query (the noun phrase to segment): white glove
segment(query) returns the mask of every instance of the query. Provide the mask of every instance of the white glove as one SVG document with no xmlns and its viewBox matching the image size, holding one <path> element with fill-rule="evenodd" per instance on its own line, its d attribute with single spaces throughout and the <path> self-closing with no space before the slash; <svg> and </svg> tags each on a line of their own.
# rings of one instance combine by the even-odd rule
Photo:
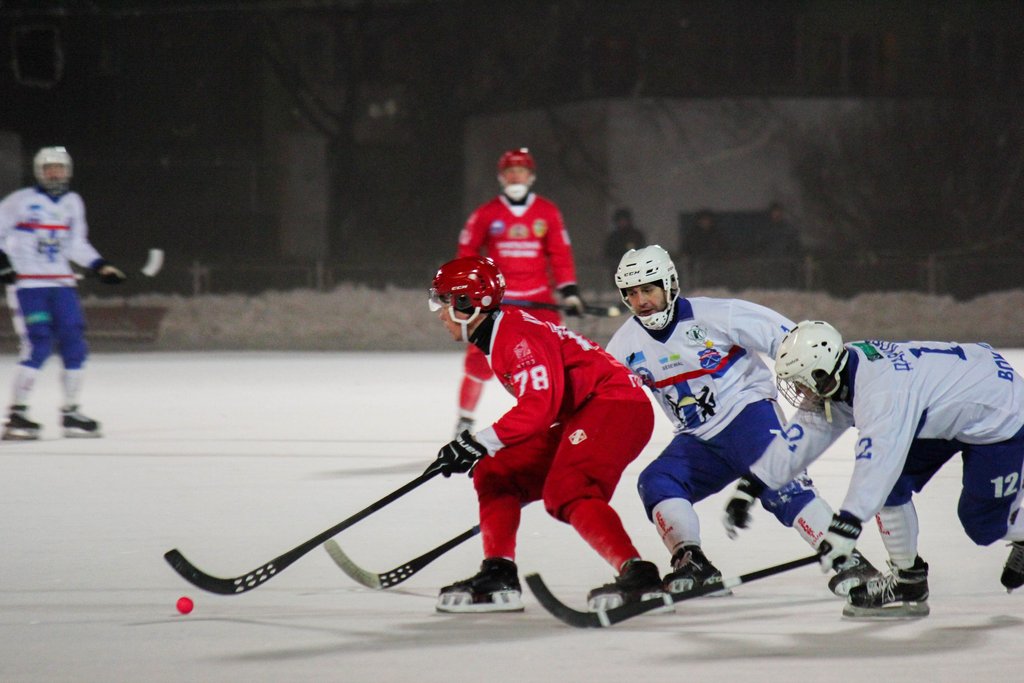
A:
<svg viewBox="0 0 1024 683">
<path fill-rule="evenodd" d="M 833 570 L 837 570 L 847 563 L 855 548 L 857 540 L 861 532 L 861 521 L 847 512 L 841 510 L 834 514 L 828 530 L 818 547 L 819 561 L 823 574 Z"/>
</svg>

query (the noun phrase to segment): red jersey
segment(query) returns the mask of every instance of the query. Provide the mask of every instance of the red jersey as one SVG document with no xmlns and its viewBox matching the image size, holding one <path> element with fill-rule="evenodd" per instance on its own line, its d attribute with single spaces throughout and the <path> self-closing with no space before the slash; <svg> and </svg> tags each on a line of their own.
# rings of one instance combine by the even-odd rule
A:
<svg viewBox="0 0 1024 683">
<path fill-rule="evenodd" d="M 506 298 L 553 303 L 552 289 L 576 283 L 576 274 L 570 242 L 561 213 L 556 205 L 546 198 L 530 193 L 523 205 L 511 204 L 504 195 L 500 195 L 481 206 L 470 215 L 459 237 L 457 257 L 483 255 L 492 258 L 506 278 Z"/>
<path fill-rule="evenodd" d="M 517 400 L 517 404 L 500 418 L 495 424 L 479 433 L 476 438 L 493 454 L 499 449 L 528 440 L 557 422 L 564 422 L 587 401 L 593 398 L 648 402 L 647 397 L 641 387 L 642 381 L 601 348 L 598 344 L 567 328 L 540 321 L 521 309 L 506 309 L 497 315 L 490 337 L 489 363 L 505 387 Z"/>
</svg>

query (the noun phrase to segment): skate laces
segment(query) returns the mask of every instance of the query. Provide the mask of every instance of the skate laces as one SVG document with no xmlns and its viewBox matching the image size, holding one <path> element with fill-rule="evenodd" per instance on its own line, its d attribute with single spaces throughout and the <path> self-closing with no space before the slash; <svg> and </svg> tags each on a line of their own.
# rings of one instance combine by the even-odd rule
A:
<svg viewBox="0 0 1024 683">
<path fill-rule="evenodd" d="M 686 548 L 674 558 L 672 563 L 673 569 L 677 571 L 687 569 L 696 574 L 701 574 L 705 572 L 706 566 L 706 562 L 702 562 L 702 557 L 698 555 L 699 551 L 692 548 Z"/>
<path fill-rule="evenodd" d="M 895 588 L 899 581 L 897 574 L 897 568 L 890 564 L 891 574 L 868 580 L 865 585 L 867 596 L 872 599 L 879 598 L 882 604 L 895 601 Z"/>
</svg>

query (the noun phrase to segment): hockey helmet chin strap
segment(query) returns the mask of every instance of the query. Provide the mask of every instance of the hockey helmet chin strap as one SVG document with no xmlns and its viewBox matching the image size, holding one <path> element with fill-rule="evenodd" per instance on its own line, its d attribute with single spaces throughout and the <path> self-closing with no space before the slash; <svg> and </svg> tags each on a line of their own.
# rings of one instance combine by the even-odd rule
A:
<svg viewBox="0 0 1024 683">
<path fill-rule="evenodd" d="M 465 320 L 455 317 L 456 310 L 454 306 L 450 306 L 448 310 L 450 319 L 461 326 L 461 338 L 463 342 L 469 343 L 468 327 L 480 314 L 482 310 L 480 307 L 475 307 L 471 316 Z"/>
<path fill-rule="evenodd" d="M 832 371 L 828 377 L 834 384 L 830 391 L 823 395 L 824 401 L 824 409 L 826 420 L 830 425 L 832 422 L 832 413 L 831 409 L 832 401 L 832 397 L 838 394 L 842 385 L 840 374 L 845 366 L 849 356 L 849 351 L 844 349 L 840 355 Z"/>
</svg>

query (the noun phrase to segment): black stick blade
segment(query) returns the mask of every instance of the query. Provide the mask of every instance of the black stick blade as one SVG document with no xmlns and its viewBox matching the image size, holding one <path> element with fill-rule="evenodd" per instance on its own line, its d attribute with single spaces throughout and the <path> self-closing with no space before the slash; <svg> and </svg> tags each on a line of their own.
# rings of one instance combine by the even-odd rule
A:
<svg viewBox="0 0 1024 683">
<path fill-rule="evenodd" d="M 580 628 L 604 628 L 645 613 L 721 590 L 734 588 L 740 585 L 785 572 L 817 562 L 819 558 L 816 554 L 748 573 L 737 577 L 724 580 L 722 584 L 702 585 L 687 591 L 666 594 L 660 598 L 628 603 L 614 608 L 594 612 L 577 610 L 567 605 L 554 596 L 538 574 L 530 574 L 525 577 L 528 585 L 539 603 L 554 616 L 568 625 Z"/>
<path fill-rule="evenodd" d="M 227 595 L 245 592 L 256 587 L 276 574 L 278 569 L 274 562 L 268 563 L 245 575 L 230 579 L 216 577 L 203 572 L 186 559 L 178 549 L 171 549 L 164 554 L 164 558 L 177 573 L 194 586 L 213 593 Z"/>
</svg>

